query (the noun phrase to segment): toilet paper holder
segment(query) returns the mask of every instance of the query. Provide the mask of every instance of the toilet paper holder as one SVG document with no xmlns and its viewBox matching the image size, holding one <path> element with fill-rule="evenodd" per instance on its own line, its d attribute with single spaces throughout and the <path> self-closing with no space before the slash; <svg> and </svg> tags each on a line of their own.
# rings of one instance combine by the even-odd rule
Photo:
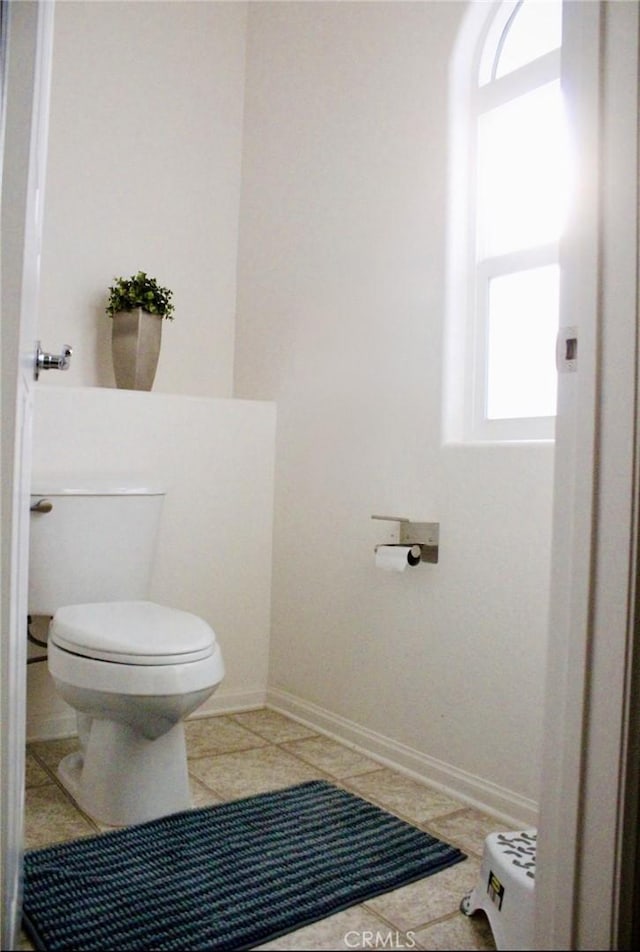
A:
<svg viewBox="0 0 640 952">
<path fill-rule="evenodd" d="M 397 527 L 389 527 L 388 537 L 383 543 L 387 545 L 419 546 L 421 553 L 421 561 L 434 564 L 438 563 L 439 549 L 439 523 L 427 522 L 412 522 L 409 518 L 381 515 L 372 515 L 372 519 L 398 524 Z"/>
</svg>

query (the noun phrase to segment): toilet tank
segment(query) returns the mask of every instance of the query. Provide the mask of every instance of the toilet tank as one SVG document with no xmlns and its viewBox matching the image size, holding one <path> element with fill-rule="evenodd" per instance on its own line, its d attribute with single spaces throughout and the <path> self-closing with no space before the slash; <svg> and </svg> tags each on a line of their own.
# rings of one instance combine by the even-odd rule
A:
<svg viewBox="0 0 640 952">
<path fill-rule="evenodd" d="M 148 597 L 161 511 L 165 490 L 146 481 L 84 479 L 80 480 L 37 478 L 32 482 L 30 524 L 29 613 L 53 615 L 59 606 L 90 602 L 144 599 Z M 33 511 L 38 504 L 41 511 Z"/>
</svg>

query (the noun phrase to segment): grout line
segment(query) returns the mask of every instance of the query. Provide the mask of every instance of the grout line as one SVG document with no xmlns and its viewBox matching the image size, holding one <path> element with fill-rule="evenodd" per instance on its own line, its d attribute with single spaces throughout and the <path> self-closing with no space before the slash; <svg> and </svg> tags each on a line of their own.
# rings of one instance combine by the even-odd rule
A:
<svg viewBox="0 0 640 952">
<path fill-rule="evenodd" d="M 235 748 L 220 750 L 221 749 L 208 751 L 192 753 L 193 754 L 187 753 L 187 758 L 188 762 L 201 760 L 206 758 L 210 758 L 218 756 L 227 756 L 233 754 L 242 754 L 257 750 L 263 749 L 270 745 L 260 744 L 255 745 L 257 746 L 245 747 L 239 749 Z"/>
</svg>

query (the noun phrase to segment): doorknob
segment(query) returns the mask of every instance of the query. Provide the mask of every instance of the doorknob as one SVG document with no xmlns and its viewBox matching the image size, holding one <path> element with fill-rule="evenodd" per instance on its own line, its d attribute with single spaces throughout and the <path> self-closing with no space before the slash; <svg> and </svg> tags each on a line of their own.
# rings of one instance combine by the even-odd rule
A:
<svg viewBox="0 0 640 952">
<path fill-rule="evenodd" d="M 34 379 L 37 381 L 41 370 L 49 370 L 53 369 L 62 370 L 66 370 L 69 368 L 72 349 L 70 345 L 63 345 L 61 354 L 56 355 L 42 351 L 39 340 L 36 344 L 36 350 L 34 372 Z"/>
</svg>

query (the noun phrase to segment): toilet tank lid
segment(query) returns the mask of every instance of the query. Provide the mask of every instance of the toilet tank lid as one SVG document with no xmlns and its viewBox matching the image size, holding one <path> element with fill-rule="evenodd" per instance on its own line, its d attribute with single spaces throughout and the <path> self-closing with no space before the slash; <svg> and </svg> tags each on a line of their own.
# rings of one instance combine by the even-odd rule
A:
<svg viewBox="0 0 640 952">
<path fill-rule="evenodd" d="M 143 476 L 109 476 L 99 477 L 91 476 L 38 474 L 33 477 L 31 485 L 31 494 L 40 496 L 49 495 L 162 495 L 166 494 L 166 487 L 162 486 L 158 480 Z"/>
</svg>

